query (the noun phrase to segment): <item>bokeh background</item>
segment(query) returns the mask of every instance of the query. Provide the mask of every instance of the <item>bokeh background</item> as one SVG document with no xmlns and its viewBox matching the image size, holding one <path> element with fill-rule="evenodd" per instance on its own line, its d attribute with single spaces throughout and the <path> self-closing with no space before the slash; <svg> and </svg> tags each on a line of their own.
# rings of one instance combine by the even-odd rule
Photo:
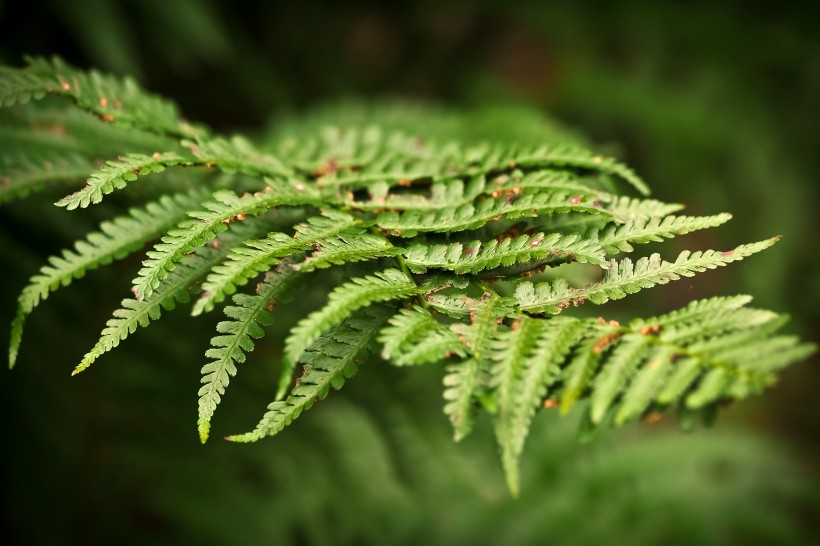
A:
<svg viewBox="0 0 820 546">
<path fill-rule="evenodd" d="M 215 440 L 200 447 L 195 431 L 196 385 L 215 317 L 193 321 L 180 313 L 135 336 L 91 371 L 73 380 L 68 374 L 125 293 L 138 258 L 95 273 L 54 296 L 31 317 L 17 369 L 0 377 L 3 437 L 4 538 L 20 544 L 714 544 L 820 544 L 818 359 L 788 369 L 776 389 L 725 411 L 716 428 L 682 434 L 673 422 L 630 427 L 580 445 L 572 423 L 545 412 L 537 420 L 524 458 L 523 497 L 512 501 L 506 492 L 487 423 L 462 444 L 454 445 L 440 407 L 440 371 L 371 367 L 277 438 L 248 447 Z M 466 109 L 495 105 L 536 108 L 624 159 L 648 180 L 660 200 L 687 203 L 691 215 L 732 211 L 735 220 L 715 231 L 670 242 L 665 249 L 726 247 L 783 233 L 781 244 L 748 262 L 641 294 L 618 312 L 647 315 L 668 310 L 693 298 L 724 293 L 753 293 L 757 305 L 792 314 L 791 332 L 816 341 L 820 310 L 817 209 L 820 174 L 820 38 L 816 26 L 820 10 L 798 2 L 479 2 L 454 4 L 430 1 L 383 4 L 320 2 L 117 0 L 30 1 L 0 0 L 0 62 L 19 65 L 24 54 L 59 54 L 75 65 L 134 75 L 149 89 L 177 100 L 186 116 L 222 131 L 262 132 L 329 102 L 402 98 Z M 10 324 L 18 291 L 46 258 L 114 212 L 105 208 L 78 215 L 54 212 L 46 196 L 0 208 L 0 324 Z M 274 389 L 271 361 L 283 333 L 274 329 L 232 386 L 214 424 L 217 431 L 237 432 L 254 423 Z"/>
</svg>

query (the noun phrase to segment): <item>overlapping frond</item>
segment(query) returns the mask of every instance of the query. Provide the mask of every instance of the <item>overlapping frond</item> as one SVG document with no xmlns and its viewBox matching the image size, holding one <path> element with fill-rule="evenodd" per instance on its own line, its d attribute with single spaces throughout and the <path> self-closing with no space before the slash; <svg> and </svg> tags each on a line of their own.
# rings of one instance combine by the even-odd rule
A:
<svg viewBox="0 0 820 546">
<path fill-rule="evenodd" d="M 316 401 L 324 399 L 332 388 L 339 390 L 346 380 L 356 374 L 382 326 L 394 311 L 391 307 L 378 304 L 356 310 L 339 324 L 323 332 L 302 355 L 300 361 L 303 365 L 303 373 L 297 384 L 285 400 L 279 400 L 269 404 L 267 412 L 253 431 L 245 434 L 227 436 L 227 440 L 239 442 L 252 442 L 267 436 L 275 435 L 287 426 L 303 412 L 311 408 Z"/>
<path fill-rule="evenodd" d="M 121 307 L 114 312 L 112 318 L 108 320 L 97 342 L 74 369 L 73 374 L 77 374 L 87 368 L 101 356 L 116 347 L 139 328 L 147 326 L 161 317 L 163 310 L 170 311 L 176 308 L 177 304 L 187 303 L 194 283 L 201 279 L 214 264 L 224 259 L 231 248 L 246 238 L 257 235 L 259 224 L 251 221 L 219 236 L 219 244 L 199 247 L 191 255 L 187 255 L 179 264 L 161 283 L 151 296 L 141 300 L 134 298 L 121 300 Z"/>
<path fill-rule="evenodd" d="M 302 353 L 327 329 L 341 322 L 357 309 L 368 306 L 373 303 L 405 298 L 421 293 L 425 289 L 417 286 L 413 279 L 405 273 L 396 269 L 387 269 L 372 275 L 353 279 L 331 291 L 325 306 L 309 315 L 298 323 L 292 330 L 285 343 L 284 358 L 284 366 L 277 398 L 283 396 L 290 381 L 290 377 Z"/>
<path fill-rule="evenodd" d="M 269 233 L 267 238 L 249 241 L 232 251 L 224 262 L 215 266 L 203 285 L 203 295 L 196 303 L 193 310 L 194 315 L 211 310 L 215 304 L 223 300 L 225 296 L 234 292 L 238 286 L 244 285 L 249 279 L 266 270 L 283 258 L 305 251 L 334 237 L 340 233 L 353 228 L 360 221 L 349 215 L 329 209 L 320 216 L 312 217 L 296 226 L 294 237 L 280 232 Z"/>
<path fill-rule="evenodd" d="M 201 369 L 203 386 L 199 390 L 199 409 L 198 426 L 200 438 L 203 443 L 207 440 L 210 429 L 210 420 L 229 384 L 231 377 L 236 375 L 237 371 L 236 365 L 245 361 L 247 352 L 253 351 L 255 341 L 264 335 L 264 327 L 272 323 L 272 310 L 275 305 L 288 301 L 290 288 L 299 272 L 290 263 L 284 263 L 269 273 L 259 285 L 254 295 L 237 294 L 232 298 L 235 305 L 226 307 L 224 311 L 229 320 L 221 322 L 216 326 L 219 334 L 211 339 L 212 347 L 206 353 L 206 358 L 214 359 Z"/>
<path fill-rule="evenodd" d="M 731 219 L 731 214 L 725 213 L 712 216 L 698 217 L 681 216 L 649 217 L 630 220 L 622 225 L 611 226 L 601 231 L 597 239 L 607 253 L 630 252 L 634 250 L 633 244 L 641 244 L 651 242 L 659 242 L 665 239 L 699 230 L 718 226 Z"/>
<path fill-rule="evenodd" d="M 249 215 L 258 214 L 276 206 L 309 204 L 315 201 L 315 197 L 309 192 L 292 187 L 285 183 L 269 186 L 253 195 L 248 194 L 241 197 L 227 190 L 221 190 L 214 193 L 211 200 L 203 204 L 204 211 L 188 212 L 192 219 L 183 222 L 173 229 L 147 254 L 148 258 L 134 281 L 133 291 L 138 299 L 143 299 L 149 296 L 167 274 L 173 269 L 183 256 L 211 240 L 219 233 L 227 229 L 231 221 L 241 221 Z"/>
<path fill-rule="evenodd" d="M 87 271 L 98 268 L 141 248 L 145 242 L 158 236 L 185 216 L 190 208 L 195 206 L 204 195 L 203 191 L 187 194 L 166 196 L 139 209 L 131 209 L 128 214 L 102 223 L 97 231 L 90 233 L 85 240 L 76 242 L 73 249 L 67 249 L 48 259 L 48 265 L 42 267 L 39 273 L 33 276 L 18 298 L 18 307 L 12 326 L 9 354 L 9 365 L 14 365 L 21 340 L 25 318 L 52 292 L 63 286 L 68 286 L 73 280 L 83 277 Z"/>
<path fill-rule="evenodd" d="M 0 203 L 25 197 L 33 192 L 42 190 L 52 185 L 73 182 L 85 178 L 94 170 L 95 166 L 93 162 L 83 155 L 73 151 L 25 154 L 6 154 L 0 155 Z"/>
<path fill-rule="evenodd" d="M 458 335 L 446 325 L 436 320 L 429 311 L 418 305 L 411 308 L 403 309 L 389 320 L 389 325 L 380 332 L 379 341 L 383 346 L 381 354 L 383 358 L 398 366 L 419 365 L 439 361 L 453 356 L 462 357 L 466 356 L 466 349 Z"/>
</svg>

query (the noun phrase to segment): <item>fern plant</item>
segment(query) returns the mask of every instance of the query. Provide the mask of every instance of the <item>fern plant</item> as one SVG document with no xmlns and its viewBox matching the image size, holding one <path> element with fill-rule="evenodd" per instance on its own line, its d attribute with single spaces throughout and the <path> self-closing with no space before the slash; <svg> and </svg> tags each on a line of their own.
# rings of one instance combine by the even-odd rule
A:
<svg viewBox="0 0 820 546">
<path fill-rule="evenodd" d="M 193 298 L 193 316 L 225 308 L 202 367 L 198 427 L 202 443 L 210 436 L 212 416 L 236 373 L 272 321 L 283 316 L 298 289 L 327 294 L 324 303 L 293 324 L 284 344 L 275 399 L 254 429 L 226 439 L 243 443 L 274 435 L 355 374 L 371 355 L 398 366 L 441 365 L 444 369 L 444 409 L 458 440 L 469 434 L 480 410 L 491 416 L 510 492 L 520 491 L 518 465 L 535 412 L 555 405 L 563 415 L 584 400 L 582 430 L 625 423 L 676 409 L 686 425 L 699 416 L 711 419 L 719 405 L 755 394 L 776 381 L 779 370 L 811 354 L 813 346 L 780 332 L 785 316 L 751 307 L 748 295 L 699 300 L 668 314 L 622 323 L 576 312 L 743 259 L 774 245 L 777 237 L 724 250 L 685 251 L 676 256 L 625 257 L 637 246 L 720 225 L 731 218 L 725 213 L 702 217 L 678 215 L 681 206 L 648 199 L 648 186 L 623 163 L 595 152 L 561 130 L 527 128 L 525 137 L 478 141 L 453 138 L 432 120 L 429 126 L 402 114 L 376 116 L 370 124 L 338 128 L 319 117 L 304 119 L 300 129 L 262 139 L 220 136 L 184 120 L 172 103 L 143 91 L 134 81 L 76 69 L 57 59 L 35 58 L 25 67 L 0 69 L 3 136 L 0 151 L 0 202 L 69 186 L 56 205 L 71 210 L 89 208 L 124 191 L 132 208 L 49 260 L 22 291 L 10 334 L 9 364 L 15 365 L 27 316 L 54 291 L 97 268 L 136 252 L 146 251 L 130 292 L 73 372 L 81 372 L 136 331 Z M 597 279 L 581 283 L 575 266 Z"/>
</svg>

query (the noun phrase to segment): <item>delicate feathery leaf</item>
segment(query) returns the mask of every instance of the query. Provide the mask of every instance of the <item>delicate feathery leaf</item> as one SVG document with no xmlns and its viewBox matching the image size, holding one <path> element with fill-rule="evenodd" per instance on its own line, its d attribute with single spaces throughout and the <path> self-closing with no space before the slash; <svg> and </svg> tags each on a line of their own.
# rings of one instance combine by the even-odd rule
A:
<svg viewBox="0 0 820 546">
<path fill-rule="evenodd" d="M 380 332 L 379 341 L 383 344 L 382 357 L 397 366 L 405 366 L 418 365 L 441 361 L 452 356 L 462 357 L 466 356 L 465 348 L 459 337 L 453 330 L 436 320 L 429 311 L 419 306 L 414 306 L 408 309 L 403 309 L 389 320 L 389 324 Z"/>
<path fill-rule="evenodd" d="M 711 250 L 694 252 L 683 251 L 674 262 L 663 261 L 658 253 L 633 263 L 628 257 L 620 262 L 613 261 L 601 281 L 579 288 L 571 288 L 563 278 L 550 283 L 546 282 L 535 285 L 529 282 L 520 283 L 516 290 L 515 297 L 521 310 L 530 313 L 558 313 L 571 304 L 577 305 L 586 301 L 601 305 L 610 300 L 619 299 L 643 289 L 677 280 L 682 277 L 690 277 L 699 272 L 723 266 L 742 259 L 767 248 L 774 244 L 780 238 L 776 237 L 759 242 L 740 246 L 732 250 L 724 252 Z"/>
<path fill-rule="evenodd" d="M 86 186 L 80 190 L 57 201 L 56 205 L 72 210 L 79 208 L 85 208 L 92 204 L 96 204 L 102 201 L 104 195 L 110 194 L 115 190 L 124 188 L 128 183 L 136 180 L 138 176 L 162 172 L 169 166 L 190 164 L 190 161 L 173 152 L 167 152 L 150 155 L 136 154 L 128 154 L 113 161 L 108 161 L 104 167 L 92 173 L 86 182 Z"/>
<path fill-rule="evenodd" d="M 259 224 L 251 221 L 219 236 L 219 245 L 198 247 L 191 255 L 185 256 L 178 266 L 170 273 L 150 296 L 142 300 L 130 299 L 122 300 L 121 307 L 113 313 L 113 318 L 108 320 L 97 343 L 83 358 L 71 374 L 75 375 L 86 369 L 102 355 L 116 347 L 131 334 L 141 327 L 145 327 L 160 318 L 163 310 L 172 311 L 178 303 L 188 303 L 193 283 L 200 279 L 214 264 L 222 260 L 233 247 L 245 238 L 254 236 L 259 230 Z"/>
<path fill-rule="evenodd" d="M 624 223 L 631 221 L 636 221 L 656 217 L 665 217 L 679 211 L 684 208 L 682 204 L 672 204 L 650 199 L 638 199 L 622 196 L 617 198 L 607 205 L 607 209 L 611 215 L 616 221 Z"/>
<path fill-rule="evenodd" d="M 24 70 L 5 67 L 0 67 L 0 106 L 5 107 L 9 107 L 18 104 L 25 104 L 32 100 L 37 100 L 43 98 L 51 89 L 54 85 L 54 82 L 46 77 L 30 70 Z"/>
<path fill-rule="evenodd" d="M 464 337 L 463 344 L 468 347 L 469 358 L 459 363 L 453 364 L 447 367 L 443 383 L 445 387 L 444 394 L 445 403 L 444 410 L 454 428 L 454 437 L 457 442 L 465 437 L 472 429 L 475 411 L 474 402 L 480 390 L 486 387 L 488 382 L 487 376 L 490 364 L 489 357 L 491 341 L 498 326 L 498 319 L 508 312 L 507 301 L 493 292 L 487 292 L 482 300 L 471 300 L 471 326 L 459 329 L 459 333 Z"/>
<path fill-rule="evenodd" d="M 130 78 L 122 79 L 95 71 L 80 71 L 56 57 L 50 60 L 39 58 L 28 58 L 28 67 L 21 69 L 4 68 L 0 74 L 0 105 L 7 106 L 42 98 L 47 94 L 55 94 L 69 97 L 81 108 L 97 114 L 103 121 L 122 123 L 139 127 L 150 131 L 182 136 L 194 136 L 203 132 L 181 120 L 175 104 L 145 92 Z"/>
<path fill-rule="evenodd" d="M 589 385 L 600 365 L 602 351 L 611 343 L 616 341 L 621 334 L 617 333 L 603 335 L 599 325 L 594 325 L 586 335 L 585 339 L 579 344 L 567 363 L 562 374 L 563 384 L 560 397 L 560 411 L 564 416 L 568 413 Z"/>
<path fill-rule="evenodd" d="M 424 299 L 431 309 L 450 317 L 460 319 L 469 316 L 470 312 L 470 305 L 471 299 L 464 295 L 457 296 L 442 294 L 426 294 Z"/>
<path fill-rule="evenodd" d="M 188 213 L 193 219 L 184 221 L 162 238 L 161 242 L 155 245 L 153 250 L 149 251 L 138 276 L 133 280 L 133 291 L 138 300 L 148 297 L 164 278 L 185 255 L 212 239 L 219 233 L 227 229 L 230 222 L 244 219 L 248 215 L 258 214 L 275 207 L 283 205 L 297 205 L 315 203 L 315 195 L 311 192 L 294 188 L 283 181 L 254 194 L 240 197 L 228 190 L 219 190 L 212 195 L 213 200 L 203 204 L 204 211 Z"/>
<path fill-rule="evenodd" d="M 596 378 L 590 400 L 590 417 L 593 423 L 597 424 L 601 423 L 615 400 L 633 375 L 646 351 L 646 345 L 651 341 L 649 337 L 634 333 L 625 335 L 618 344 Z"/>
<path fill-rule="evenodd" d="M 324 269 L 335 265 L 372 260 L 376 258 L 396 255 L 401 253 L 403 249 L 394 247 L 386 238 L 380 235 L 369 233 L 360 228 L 353 228 L 340 233 L 334 237 L 317 241 L 315 251 L 300 266 L 301 271 L 311 271 L 317 269 Z"/>
<path fill-rule="evenodd" d="M 578 199 L 563 193 L 541 193 L 533 195 L 525 195 L 510 203 L 506 198 L 491 198 L 480 201 L 477 205 L 468 204 L 457 208 L 434 211 L 385 212 L 378 215 L 375 221 L 375 225 L 392 233 L 404 237 L 411 237 L 420 232 L 453 232 L 471 230 L 482 226 L 489 222 L 503 218 L 512 219 L 523 217 L 532 217 L 555 212 L 577 212 L 608 216 L 609 212 L 602 207 L 598 202 L 587 199 Z"/>
<path fill-rule="evenodd" d="M 196 315 L 212 310 L 215 304 L 223 300 L 225 296 L 234 292 L 238 286 L 242 286 L 251 278 L 268 269 L 283 258 L 309 249 L 357 225 L 359 221 L 350 215 L 329 209 L 320 216 L 312 217 L 296 226 L 294 237 L 278 232 L 271 233 L 264 239 L 246 241 L 243 246 L 235 248 L 223 263 L 214 266 L 203 285 L 203 295 L 195 304 L 192 314 Z"/>
<path fill-rule="evenodd" d="M 158 236 L 186 216 L 187 210 L 199 203 L 206 193 L 196 192 L 172 196 L 165 196 L 140 208 L 130 209 L 127 214 L 101 224 L 98 231 L 93 232 L 75 244 L 73 249 L 66 249 L 48 259 L 48 265 L 43 266 L 38 274 L 33 276 L 18 298 L 17 312 L 13 321 L 9 353 L 9 366 L 13 367 L 21 341 L 25 319 L 52 292 L 63 286 L 67 286 L 75 279 L 82 278 L 87 271 L 95 269 L 121 258 L 142 247 L 144 243 Z"/>
<path fill-rule="evenodd" d="M 229 140 L 222 138 L 210 138 L 194 142 L 185 142 L 196 158 L 207 165 L 218 165 L 220 169 L 228 173 L 239 172 L 249 174 L 259 174 L 274 177 L 287 177 L 293 174 L 293 170 L 277 157 L 272 154 L 259 151 L 249 140 L 239 136 L 235 136 Z"/>
<path fill-rule="evenodd" d="M 278 400 L 270 404 L 267 412 L 253 431 L 245 434 L 228 436 L 226 439 L 237 442 L 252 442 L 267 436 L 275 435 L 287 426 L 303 412 L 311 408 L 315 402 L 325 398 L 332 388 L 339 390 L 345 381 L 357 373 L 359 365 L 364 359 L 379 332 L 386 321 L 394 312 L 394 308 L 380 303 L 356 310 L 340 323 L 323 332 L 302 355 L 300 361 L 303 365 L 303 374 L 296 385 L 285 400 Z"/>
<path fill-rule="evenodd" d="M 725 213 L 713 216 L 697 217 L 682 216 L 652 217 L 630 220 L 625 224 L 618 226 L 610 226 L 598 235 L 598 241 L 608 254 L 623 252 L 630 252 L 634 250 L 632 244 L 641 244 L 651 242 L 659 242 L 665 239 L 699 230 L 718 226 L 730 220 L 732 215 Z"/>
<path fill-rule="evenodd" d="M 615 424 L 621 424 L 642 414 L 650 404 L 663 386 L 664 382 L 671 370 L 673 359 L 676 353 L 676 347 L 660 345 L 654 348 L 647 354 L 646 361 L 634 375 L 622 395 L 623 400 L 619 406 L 615 415 Z"/>
<path fill-rule="evenodd" d="M 430 268 L 450 270 L 458 274 L 475 274 L 481 271 L 515 264 L 552 258 L 557 261 L 577 261 L 583 263 L 591 263 L 607 268 L 604 251 L 596 241 L 584 239 L 575 234 L 566 235 L 537 233 L 533 235 L 524 235 L 499 241 L 495 239 L 486 242 L 476 241 L 465 244 L 460 243 L 428 245 L 424 244 L 413 244 L 403 252 L 407 265 L 413 272 L 424 273 Z"/>
<path fill-rule="evenodd" d="M 344 204 L 354 209 L 376 211 L 395 210 L 433 211 L 457 207 L 473 202 L 479 196 L 486 192 L 488 187 L 483 176 L 472 177 L 467 183 L 457 178 L 432 181 L 428 191 L 423 193 L 389 193 L 392 187 L 386 182 L 372 184 L 368 186 L 369 194 L 369 200 L 356 200 L 353 194 L 349 194 Z"/>
<path fill-rule="evenodd" d="M 281 399 L 290 382 L 290 378 L 301 354 L 317 339 L 322 332 L 344 320 L 355 310 L 375 303 L 404 298 L 423 293 L 429 289 L 417 286 L 413 279 L 403 272 L 396 269 L 388 269 L 365 277 L 355 278 L 333 290 L 328 297 L 326 305 L 303 319 L 294 327 L 286 340 L 282 374 L 276 399 Z"/>
<path fill-rule="evenodd" d="M 502 464 L 511 493 L 517 497 L 519 489 L 519 461 L 533 416 L 544 398 L 548 388 L 560 375 L 559 365 L 584 329 L 583 323 L 575 319 L 559 318 L 548 320 L 519 317 L 511 330 L 499 332 L 492 344 L 492 360 L 496 363 L 492 366 L 490 383 L 494 390 L 497 411 L 493 418 L 495 432 L 501 451 Z"/>
<path fill-rule="evenodd" d="M 94 170 L 95 166 L 91 160 L 77 152 L 49 152 L 41 154 L 23 154 L 4 155 L 0 157 L 0 203 L 24 197 L 32 192 L 40 190 L 56 183 L 74 182 L 85 178 Z"/>
<path fill-rule="evenodd" d="M 264 327 L 272 324 L 272 306 L 291 300 L 289 292 L 291 286 L 299 272 L 290 263 L 282 263 L 274 270 L 268 273 L 254 295 L 236 294 L 233 298 L 234 305 L 225 308 L 224 313 L 231 320 L 220 322 L 217 326 L 218 335 L 211 339 L 211 347 L 206 353 L 206 358 L 214 359 L 201 369 L 203 386 L 199 390 L 199 406 L 198 429 L 201 442 L 205 443 L 209 435 L 211 419 L 229 384 L 231 377 L 237 374 L 237 364 L 245 362 L 246 354 L 254 349 L 254 340 L 264 336 Z"/>
</svg>

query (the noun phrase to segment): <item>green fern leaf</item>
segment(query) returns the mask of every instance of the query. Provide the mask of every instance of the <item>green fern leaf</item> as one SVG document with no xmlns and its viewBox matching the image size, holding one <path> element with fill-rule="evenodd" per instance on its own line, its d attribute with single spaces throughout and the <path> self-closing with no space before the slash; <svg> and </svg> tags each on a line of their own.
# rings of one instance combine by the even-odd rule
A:
<svg viewBox="0 0 820 546">
<path fill-rule="evenodd" d="M 138 249 L 147 241 L 156 237 L 183 218 L 188 210 L 204 196 L 203 191 L 184 195 L 166 196 L 139 209 L 131 209 L 128 214 L 100 224 L 99 231 L 91 232 L 84 240 L 76 243 L 73 250 L 63 250 L 60 255 L 52 256 L 38 274 L 33 276 L 18 298 L 17 312 L 13 321 L 9 353 L 9 365 L 13 368 L 21 341 L 25 319 L 52 292 L 63 286 L 67 286 L 75 279 L 82 278 L 87 271 L 95 269 L 121 258 Z"/>
<path fill-rule="evenodd" d="M 139 154 L 129 154 L 114 161 L 108 161 L 103 168 L 91 173 L 84 188 L 59 200 L 55 205 L 65 207 L 69 210 L 73 210 L 79 207 L 84 208 L 102 201 L 104 195 L 111 193 L 115 190 L 124 188 L 128 182 L 134 181 L 141 175 L 163 172 L 167 166 L 182 165 L 189 165 L 190 161 L 174 153 L 156 153 L 150 156 Z"/>
<path fill-rule="evenodd" d="M 258 224 L 265 226 L 252 221 L 220 236 L 218 245 L 198 247 L 191 255 L 184 257 L 177 268 L 169 274 L 152 294 L 143 300 L 127 299 L 122 300 L 120 309 L 116 310 L 106 324 L 97 343 L 83 358 L 73 371 L 73 376 L 87 368 L 101 356 L 116 347 L 139 328 L 147 326 L 161 317 L 162 310 L 171 311 L 179 304 L 189 302 L 192 284 L 198 280 L 216 263 L 222 260 L 232 248 L 246 238 L 254 236 L 259 230 Z"/>
<path fill-rule="evenodd" d="M 622 391 L 640 364 L 649 342 L 649 337 L 638 334 L 627 334 L 620 341 L 596 378 L 590 398 L 590 418 L 594 424 L 600 424 L 606 415 L 614 401 Z"/>
<path fill-rule="evenodd" d="M 301 271 L 311 271 L 317 269 L 324 269 L 336 265 L 371 260 L 381 257 L 393 256 L 401 253 L 404 249 L 396 248 L 383 236 L 365 232 L 365 229 L 349 229 L 332 238 L 318 241 L 316 251 L 299 266 Z"/>
<path fill-rule="evenodd" d="M 227 190 L 220 190 L 213 194 L 213 200 L 202 205 L 207 211 L 188 213 L 193 219 L 180 223 L 177 228 L 172 230 L 147 254 L 148 258 L 134 281 L 133 291 L 138 300 L 148 297 L 164 278 L 185 255 L 212 239 L 219 233 L 227 229 L 230 221 L 243 219 L 248 215 L 258 214 L 277 206 L 309 204 L 315 201 L 313 194 L 307 191 L 295 189 L 284 183 L 275 186 L 269 186 L 262 192 L 241 197 Z"/>
<path fill-rule="evenodd" d="M 639 244 L 651 242 L 659 242 L 666 238 L 671 238 L 677 235 L 682 235 L 694 231 L 718 226 L 731 219 L 732 215 L 725 213 L 712 216 L 700 217 L 676 216 L 668 216 L 663 218 L 651 217 L 628 221 L 625 225 L 617 226 L 611 226 L 598 236 L 598 241 L 608 254 L 620 252 L 630 252 L 634 250 L 632 244 Z"/>
<path fill-rule="evenodd" d="M 288 291 L 298 272 L 291 264 L 283 263 L 275 271 L 269 272 L 265 279 L 258 287 L 255 295 L 237 294 L 233 297 L 234 306 L 227 306 L 224 311 L 226 316 L 232 320 L 220 322 L 217 326 L 217 330 L 220 334 L 211 339 L 212 348 L 206 352 L 206 357 L 215 359 L 201 369 L 203 386 L 199 390 L 199 408 L 198 429 L 201 442 L 206 443 L 210 429 L 210 421 L 229 384 L 231 376 L 235 376 L 237 372 L 236 364 L 245 362 L 246 354 L 254 349 L 254 340 L 262 337 L 265 333 L 263 328 L 272 322 L 272 306 L 288 301 Z"/>
<path fill-rule="evenodd" d="M 212 310 L 215 304 L 223 300 L 225 295 L 233 293 L 238 286 L 242 286 L 251 278 L 268 269 L 283 258 L 302 252 L 355 226 L 359 221 L 352 216 L 331 210 L 327 210 L 320 216 L 312 217 L 295 227 L 295 235 L 291 237 L 283 233 L 271 233 L 264 239 L 248 241 L 231 252 L 225 262 L 215 266 L 203 285 L 203 295 L 195 304 L 192 314 L 196 315 Z"/>
<path fill-rule="evenodd" d="M 53 184 L 72 182 L 86 178 L 94 169 L 94 165 L 91 160 L 76 152 L 48 152 L 41 154 L 22 154 L 3 155 L 0 159 L 0 203 L 22 198 L 33 192 L 38 191 Z"/>
<path fill-rule="evenodd" d="M 236 173 L 257 174 L 274 177 L 286 177 L 293 174 L 293 170 L 274 155 L 261 152 L 249 140 L 235 135 L 230 141 L 223 138 L 216 138 L 185 143 L 191 150 L 194 156 L 201 162 L 208 166 L 214 164 L 227 173 Z"/>
<path fill-rule="evenodd" d="M 481 390 L 487 386 L 490 363 L 489 356 L 491 349 L 491 342 L 498 326 L 498 320 L 508 312 L 507 301 L 493 292 L 486 292 L 483 300 L 471 302 L 471 327 L 461 328 L 459 332 L 464 338 L 463 342 L 468 348 L 469 358 L 463 362 L 451 365 L 446 368 L 444 397 L 445 401 L 444 411 L 454 428 L 454 440 L 459 441 L 472 431 L 475 410 L 473 405 Z"/>
<path fill-rule="evenodd" d="M 252 442 L 280 432 L 303 412 L 311 408 L 316 401 L 324 399 L 332 388 L 339 390 L 345 381 L 357 373 L 359 365 L 364 359 L 382 326 L 394 311 L 390 306 L 376 304 L 354 311 L 341 323 L 323 332 L 302 355 L 301 360 L 304 365 L 304 373 L 286 399 L 273 402 L 268 407 L 268 411 L 254 430 L 245 434 L 228 436 L 226 439 L 237 442 Z"/>
<path fill-rule="evenodd" d="M 450 270 L 458 274 L 470 273 L 475 274 L 484 270 L 552 257 L 557 260 L 577 261 L 583 263 L 592 263 L 606 267 L 605 254 L 595 241 L 585 240 L 574 234 L 568 235 L 539 233 L 534 235 L 524 235 L 499 241 L 494 239 L 487 242 L 474 241 L 465 245 L 458 243 L 447 245 L 434 245 L 416 244 L 409 247 L 404 253 L 407 265 L 413 272 L 424 273 L 430 268 Z"/>
<path fill-rule="evenodd" d="M 388 325 L 381 332 L 379 336 L 379 342 L 383 344 L 382 357 L 397 366 L 407 366 L 420 365 L 440 361 L 453 356 L 462 357 L 466 356 L 465 348 L 457 334 L 452 330 L 436 320 L 430 312 L 418 305 L 411 308 L 402 310 L 390 319 Z"/>
<path fill-rule="evenodd" d="M 494 389 L 498 411 L 493 417 L 494 429 L 501 451 L 502 464 L 511 493 L 517 497 L 519 489 L 519 462 L 533 417 L 545 396 L 549 387 L 560 375 L 559 365 L 585 329 L 581 321 L 562 317 L 549 320 L 520 317 L 514 329 L 499 333 L 493 344 L 493 359 L 496 363 L 491 370 L 491 384 Z"/>
<path fill-rule="evenodd" d="M 357 309 L 375 303 L 404 298 L 422 293 L 428 289 L 417 286 L 413 279 L 401 271 L 394 269 L 388 269 L 369 276 L 356 278 L 336 288 L 330 294 L 326 305 L 300 321 L 292 330 L 285 343 L 283 370 L 276 399 L 281 399 L 289 386 L 290 378 L 301 355 L 319 336 L 325 330 L 341 322 Z"/>
<path fill-rule="evenodd" d="M 520 283 L 515 295 L 521 310 L 530 313 L 558 313 L 569 305 L 589 301 L 596 304 L 602 304 L 610 300 L 619 299 L 643 289 L 677 280 L 683 276 L 690 277 L 699 272 L 720 267 L 739 260 L 772 246 L 780 238 L 776 237 L 764 241 L 740 246 L 731 251 L 723 252 L 710 250 L 703 252 L 682 252 L 674 262 L 663 261 L 658 254 L 639 259 L 635 264 L 627 257 L 619 263 L 613 261 L 603 279 L 599 282 L 580 288 L 571 288 L 563 278 L 551 283 L 541 283 L 537 285 L 527 282 Z"/>
<path fill-rule="evenodd" d="M 656 217 L 660 218 L 665 217 L 681 210 L 684 205 L 676 204 L 671 204 L 651 199 L 638 199 L 622 196 L 607 205 L 607 209 L 615 221 L 626 223 L 630 221 L 638 221 Z"/>
</svg>

